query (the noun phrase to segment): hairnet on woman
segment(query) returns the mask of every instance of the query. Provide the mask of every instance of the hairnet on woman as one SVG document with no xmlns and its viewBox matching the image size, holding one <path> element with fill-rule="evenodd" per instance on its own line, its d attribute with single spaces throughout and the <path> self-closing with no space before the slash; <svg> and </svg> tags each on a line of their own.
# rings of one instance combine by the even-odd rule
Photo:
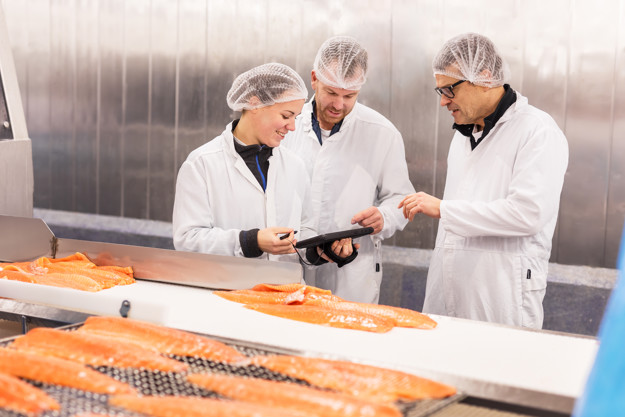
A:
<svg viewBox="0 0 625 417">
<path fill-rule="evenodd" d="M 231 109 L 241 113 L 240 118 L 229 123 L 220 135 L 191 152 L 179 170 L 173 214 L 174 245 L 176 249 L 181 250 L 223 255 L 261 258 L 282 261 L 298 261 L 293 245 L 295 232 L 300 239 L 315 236 L 309 213 L 309 184 L 305 166 L 297 156 L 279 146 L 287 132 L 295 129 L 295 117 L 300 113 L 308 93 L 302 78 L 290 67 L 277 63 L 267 63 L 253 68 L 237 76 L 226 96 L 226 102 Z"/>
</svg>

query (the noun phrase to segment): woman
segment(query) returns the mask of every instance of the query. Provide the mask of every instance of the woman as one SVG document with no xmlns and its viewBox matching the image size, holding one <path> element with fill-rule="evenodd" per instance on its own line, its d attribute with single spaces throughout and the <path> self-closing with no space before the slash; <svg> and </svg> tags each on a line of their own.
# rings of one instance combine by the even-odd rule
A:
<svg viewBox="0 0 625 417">
<path fill-rule="evenodd" d="M 308 212 L 309 185 L 305 168 L 301 160 L 287 149 L 279 148 L 280 143 L 288 131 L 294 130 L 296 116 L 300 113 L 308 93 L 303 80 L 295 71 L 283 64 L 269 63 L 254 68 L 237 77 L 227 95 L 227 103 L 232 110 L 242 112 L 241 117 L 228 125 L 222 134 L 192 152 L 181 167 L 178 175 L 173 215 L 174 243 L 175 249 L 223 255 L 266 258 L 271 260 L 296 261 L 294 232 L 298 231 L 301 238 L 312 237 L 315 233 L 310 224 L 311 218 Z M 352 254 L 352 247 L 350 239 L 333 243 L 334 252 L 343 258 Z"/>
</svg>

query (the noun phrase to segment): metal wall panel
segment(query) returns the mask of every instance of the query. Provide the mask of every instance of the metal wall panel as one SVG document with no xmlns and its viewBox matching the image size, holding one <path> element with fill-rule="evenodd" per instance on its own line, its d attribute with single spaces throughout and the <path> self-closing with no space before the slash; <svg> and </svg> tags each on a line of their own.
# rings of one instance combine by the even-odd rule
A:
<svg viewBox="0 0 625 417">
<path fill-rule="evenodd" d="M 406 159 L 414 189 L 434 195 L 434 180 L 437 164 L 437 134 L 438 96 L 433 89 L 435 85 L 430 63 L 435 52 L 433 45 L 439 45 L 441 40 L 442 2 L 414 1 L 406 0 L 393 3 L 392 16 L 392 63 L 402 56 L 401 65 L 391 65 L 392 86 L 391 91 L 391 119 L 402 134 L 405 145 Z M 418 216 L 413 222 L 409 223 L 402 233 L 397 235 L 396 244 L 402 246 L 433 247 L 436 231 L 436 222 L 427 216 Z M 445 129 L 446 136 L 451 136 L 452 130 Z"/>
<path fill-rule="evenodd" d="M 150 64 L 150 56 L 152 48 L 150 41 L 150 21 L 152 9 L 150 0 L 124 1 L 125 36 L 124 44 L 124 112 L 122 143 L 122 217 L 147 218 L 148 212 L 149 143 L 150 88 L 152 77 L 152 68 Z"/>
<path fill-rule="evenodd" d="M 23 96 L 27 125 L 32 141 L 34 180 L 34 207 L 52 208 L 52 196 L 51 143 L 52 133 L 50 116 L 51 102 L 51 7 L 48 0 L 29 0 L 24 16 L 14 16 L 13 18 L 23 22 L 28 22 L 28 35 L 24 42 L 24 46 L 28 51 L 26 58 L 26 72 L 27 86 Z M 8 9 L 6 15 L 7 20 L 11 20 L 10 9 Z"/>
<path fill-rule="evenodd" d="M 98 124 L 99 141 L 98 150 L 97 197 L 99 214 L 120 216 L 122 212 L 122 198 L 123 182 L 122 171 L 123 155 L 122 138 L 124 123 L 124 47 L 125 22 L 124 7 L 125 0 L 110 0 L 103 2 L 99 2 L 99 14 L 98 23 L 99 33 L 98 56 L 98 95 L 99 99 Z"/>
<path fill-rule="evenodd" d="M 207 2 L 197 1 L 188 7 L 179 9 L 178 16 L 177 79 L 176 119 L 174 157 L 175 164 L 173 178 L 176 178 L 178 169 L 191 151 L 210 139 L 206 136 L 207 110 L 207 92 L 206 88 L 207 80 L 207 23 L 208 9 Z"/>
<path fill-rule="evenodd" d="M 609 178 L 608 197 L 606 206 L 607 216 L 605 230 L 605 259 L 602 264 L 611 268 L 615 267 L 619 251 L 619 241 L 623 231 L 625 207 L 625 2 L 620 1 L 616 10 L 618 18 L 616 25 L 618 29 L 617 43 L 615 51 L 613 92 L 614 100 L 610 122 L 613 128 L 611 138 L 611 149 L 609 161 L 610 173 Z"/>
<path fill-rule="evenodd" d="M 576 2 L 572 14 L 570 38 L 570 55 L 567 92 L 565 129 L 570 147 L 570 156 L 568 172 L 562 194 L 563 207 L 560 213 L 560 240 L 557 257 L 559 262 L 569 264 L 602 265 L 604 260 L 606 215 L 605 206 L 607 200 L 611 130 L 609 119 L 613 100 L 614 64 L 618 18 L 612 7 L 600 7 L 590 2 Z"/>
<path fill-rule="evenodd" d="M 415 188 L 442 197 L 445 182 L 447 153 L 452 136 L 452 119 L 432 89 L 431 61 L 445 39 L 470 30 L 492 37 L 511 67 L 511 85 L 527 97 L 532 104 L 549 113 L 566 132 L 571 152 L 551 261 L 613 267 L 625 212 L 625 117 L 625 8 L 623 0 L 582 1 L 412 0 L 357 1 L 305 0 L 3 0 L 33 149 L 36 206 L 170 221 L 177 170 L 189 152 L 219 134 L 234 116 L 224 100 L 233 79 L 243 71 L 264 62 L 278 61 L 294 67 L 309 85 L 311 68 L 318 46 L 331 35 L 350 34 L 367 46 L 371 58 L 369 80 L 359 99 L 387 116 L 403 133 L 410 176 Z M 438 223 L 422 216 L 389 242 L 408 247 L 432 248 Z"/>
<path fill-rule="evenodd" d="M 74 37 L 76 48 L 74 56 L 74 117 L 73 140 L 74 170 L 73 211 L 92 213 L 97 212 L 98 195 L 97 188 L 99 171 L 98 167 L 99 159 L 98 106 L 100 100 L 98 94 L 98 13 L 99 9 L 98 3 L 90 0 L 75 0 L 76 20 L 73 24 L 75 31 Z"/>
<path fill-rule="evenodd" d="M 73 0 L 58 1 L 50 11 L 50 46 L 51 50 L 50 65 L 50 99 L 52 104 L 50 108 L 50 127 L 51 207 L 70 211 L 74 209 L 75 159 L 75 100 L 76 56 L 75 57 L 76 33 L 75 19 L 76 8 Z"/>
<path fill-rule="evenodd" d="M 175 188 L 175 162 L 174 145 L 176 77 L 176 61 L 178 10 L 178 3 L 167 0 L 152 0 L 151 29 L 150 41 L 151 45 L 151 59 L 150 108 L 149 137 L 148 218 L 166 221 L 171 219 Z M 166 28 L 173 28 L 173 30 L 162 30 Z"/>
</svg>

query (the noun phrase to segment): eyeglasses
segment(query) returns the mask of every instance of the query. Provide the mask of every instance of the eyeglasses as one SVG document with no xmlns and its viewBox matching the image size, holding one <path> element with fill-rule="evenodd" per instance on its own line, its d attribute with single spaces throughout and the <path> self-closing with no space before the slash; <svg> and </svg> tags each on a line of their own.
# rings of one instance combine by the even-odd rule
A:
<svg viewBox="0 0 625 417">
<path fill-rule="evenodd" d="M 448 98 L 451 99 L 455 97 L 455 95 L 453 91 L 453 88 L 468 80 L 461 80 L 449 86 L 443 87 L 436 87 L 434 90 L 441 96 L 443 95 Z"/>
</svg>

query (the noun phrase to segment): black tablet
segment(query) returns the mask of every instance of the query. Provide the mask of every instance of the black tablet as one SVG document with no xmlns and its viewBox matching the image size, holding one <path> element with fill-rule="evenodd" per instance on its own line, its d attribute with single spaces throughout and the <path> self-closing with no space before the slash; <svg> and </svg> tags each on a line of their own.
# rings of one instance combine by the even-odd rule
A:
<svg viewBox="0 0 625 417">
<path fill-rule="evenodd" d="M 330 233 L 321 234 L 314 237 L 302 240 L 296 243 L 296 248 L 300 249 L 322 245 L 322 244 L 346 238 L 352 238 L 352 239 L 366 235 L 370 234 L 375 230 L 371 227 L 364 227 L 366 228 L 351 229 Z"/>
</svg>

